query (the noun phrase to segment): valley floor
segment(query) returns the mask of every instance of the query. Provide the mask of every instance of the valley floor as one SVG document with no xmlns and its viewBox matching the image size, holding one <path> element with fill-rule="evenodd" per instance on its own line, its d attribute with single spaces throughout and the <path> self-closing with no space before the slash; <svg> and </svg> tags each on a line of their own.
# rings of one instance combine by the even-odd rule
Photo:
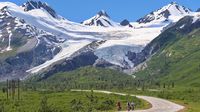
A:
<svg viewBox="0 0 200 112">
<path fill-rule="evenodd" d="M 4 93 L 0 92 L 0 111 L 3 112 L 44 112 L 45 109 L 45 112 L 98 112 L 102 111 L 113 112 L 117 110 L 116 104 L 119 100 L 121 102 L 123 111 L 124 110 L 126 110 L 126 105 L 128 101 L 133 100 L 134 100 L 136 104 L 137 104 L 136 109 L 143 109 L 148 108 L 151 106 L 146 101 L 142 100 L 139 99 L 133 96 L 123 96 L 114 94 L 110 94 L 108 95 L 103 93 L 83 92 L 75 92 L 67 91 L 61 92 L 41 91 L 23 91 L 20 96 L 20 100 L 17 99 L 17 93 L 15 93 L 14 101 L 10 95 L 8 100 L 6 100 L 6 93 Z"/>
<path fill-rule="evenodd" d="M 139 110 L 133 112 L 175 112 L 180 111 L 184 109 L 184 106 L 179 105 L 163 99 L 153 97 L 145 96 L 139 96 L 137 95 L 136 97 L 147 101 L 153 106 L 149 109 L 143 110 Z M 124 96 L 129 94 L 121 93 L 106 91 L 94 90 L 94 92 L 98 93 L 113 94 L 121 95 Z M 71 90 L 73 91 L 77 91 L 81 92 L 84 91 L 89 92 L 89 90 Z M 130 96 L 136 96 L 131 94 L 130 94 Z"/>
</svg>

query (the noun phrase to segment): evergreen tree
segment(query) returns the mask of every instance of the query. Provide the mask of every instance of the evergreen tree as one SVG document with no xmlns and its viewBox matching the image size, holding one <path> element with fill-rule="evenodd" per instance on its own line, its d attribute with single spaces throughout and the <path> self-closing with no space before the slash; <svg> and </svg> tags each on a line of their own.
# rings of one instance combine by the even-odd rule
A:
<svg viewBox="0 0 200 112">
<path fill-rule="evenodd" d="M 164 82 L 163 87 L 164 88 L 166 88 L 166 84 Z"/>
<path fill-rule="evenodd" d="M 6 112 L 5 109 L 3 101 L 0 101 L 0 112 Z"/>
<path fill-rule="evenodd" d="M 176 87 L 175 86 L 175 83 L 173 81 L 172 83 L 172 88 Z"/>
</svg>

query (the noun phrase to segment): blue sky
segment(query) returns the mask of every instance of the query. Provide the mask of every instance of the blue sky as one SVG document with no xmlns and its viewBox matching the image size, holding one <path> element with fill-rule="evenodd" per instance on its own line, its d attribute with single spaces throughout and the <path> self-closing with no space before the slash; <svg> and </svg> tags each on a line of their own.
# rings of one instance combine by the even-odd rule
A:
<svg viewBox="0 0 200 112">
<path fill-rule="evenodd" d="M 103 10 L 105 10 L 110 16 L 113 20 L 119 22 L 123 20 L 123 19 L 127 19 L 130 21 L 134 21 L 142 17 L 150 12 L 160 8 L 165 5 L 168 4 L 174 0 L 40 0 L 46 2 L 57 12 L 57 13 L 66 18 L 72 21 L 79 22 L 83 21 L 95 15 L 98 11 Z M 200 7 L 200 1 L 198 0 L 176 0 L 176 2 L 189 8 L 193 10 L 195 10 Z M 28 0 L 0 0 L 1 1 L 8 1 L 13 2 L 19 5 L 20 5 L 26 1 Z"/>
</svg>

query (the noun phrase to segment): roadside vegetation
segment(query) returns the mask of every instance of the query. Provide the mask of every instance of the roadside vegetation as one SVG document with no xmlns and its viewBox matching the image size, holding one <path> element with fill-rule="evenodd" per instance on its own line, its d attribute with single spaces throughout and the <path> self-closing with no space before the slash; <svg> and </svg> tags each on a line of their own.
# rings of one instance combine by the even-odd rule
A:
<svg viewBox="0 0 200 112">
<path fill-rule="evenodd" d="M 122 110 L 127 110 L 127 102 L 134 102 L 136 105 L 136 109 L 143 109 L 150 108 L 151 105 L 147 102 L 141 99 L 127 95 L 128 96 L 123 96 L 111 94 L 95 93 L 93 91 L 89 92 L 73 92 L 69 90 L 74 89 L 84 89 L 91 90 L 95 89 L 104 90 L 116 90 L 128 88 L 131 89 L 135 89 L 135 83 L 133 83 L 134 78 L 132 76 L 108 69 L 89 67 L 84 67 L 71 72 L 59 73 L 44 79 L 42 75 L 33 77 L 30 79 L 23 82 L 18 83 L 18 81 L 9 81 L 1 84 L 0 89 L 1 87 L 2 92 L 0 92 L 0 112 L 95 112 L 102 111 L 113 112 L 117 110 L 117 105 L 116 107 L 117 102 L 120 102 L 122 106 Z M 9 91 L 7 93 L 7 87 Z"/>
<path fill-rule="evenodd" d="M 0 95 L 0 112 L 92 112 L 105 111 L 112 112 L 116 111 L 116 104 L 117 102 L 121 102 L 123 111 L 127 109 L 126 108 L 127 101 L 134 101 L 137 105 L 136 104 L 136 109 L 138 109 L 149 108 L 149 104 L 146 102 L 135 97 L 126 96 L 122 96 L 111 94 L 110 95 L 101 93 L 85 92 L 77 92 L 65 91 L 61 92 L 49 91 L 32 91 L 28 90 L 30 91 L 25 91 L 21 92 L 20 99 L 17 99 L 16 94 L 13 100 L 11 96 L 9 96 L 9 99 L 6 99 L 6 94 L 1 92 Z"/>
</svg>

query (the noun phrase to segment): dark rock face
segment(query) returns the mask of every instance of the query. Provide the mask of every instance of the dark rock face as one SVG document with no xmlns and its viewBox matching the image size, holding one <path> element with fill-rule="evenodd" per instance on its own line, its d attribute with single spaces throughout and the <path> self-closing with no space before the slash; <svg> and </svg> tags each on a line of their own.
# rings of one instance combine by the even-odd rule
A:
<svg viewBox="0 0 200 112">
<path fill-rule="evenodd" d="M 32 1 L 29 1 L 22 5 L 22 8 L 23 6 L 25 11 L 29 11 L 35 9 L 41 9 L 42 8 L 46 10 L 49 14 L 55 18 L 57 17 L 56 13 L 52 8 L 47 5 L 47 3 L 43 3 L 40 1 L 36 1 L 30 0 Z"/>
<path fill-rule="evenodd" d="M 137 54 L 134 52 L 132 52 L 128 51 L 127 55 L 125 56 L 127 56 L 129 60 L 134 61 L 135 58 L 136 60 Z"/>
<path fill-rule="evenodd" d="M 37 66 L 47 61 L 48 60 L 52 59 L 60 50 L 60 49 L 53 46 L 52 47 L 45 45 L 47 44 L 41 43 L 34 49 L 30 51 L 17 54 L 16 56 L 10 57 L 5 60 L 0 61 L 0 65 L 3 65 L 1 66 L 0 67 L 0 76 L 1 80 L 10 79 L 19 78 L 23 78 L 27 75 L 26 70 L 30 69 L 32 67 Z M 6 73 L 6 77 L 5 75 Z"/>
<path fill-rule="evenodd" d="M 72 58 L 68 59 L 67 59 L 63 62 L 60 64 L 55 65 L 48 71 L 42 74 L 42 79 L 45 79 L 52 75 L 56 73 L 70 71 L 74 70 L 81 67 L 89 66 L 93 66 L 105 68 L 110 67 L 115 69 L 119 69 L 120 71 L 120 67 L 118 67 L 105 61 L 98 61 L 97 63 L 98 57 L 93 53 L 95 52 L 89 51 L 85 52 L 84 52 Z"/>
<path fill-rule="evenodd" d="M 97 21 L 96 19 L 91 21 L 89 24 L 84 24 L 87 25 L 91 26 L 95 24 L 94 21 L 96 21 L 97 25 L 97 26 L 101 26 L 106 27 L 102 22 L 100 19 L 99 21 L 97 17 Z M 112 24 L 108 21 L 105 19 L 103 20 L 106 21 L 108 24 L 112 26 Z"/>
<path fill-rule="evenodd" d="M 114 66 L 114 65 L 102 59 L 99 59 L 95 61 L 97 62 L 93 64 L 94 66 L 98 67 L 107 68 L 105 67 L 110 67 Z"/>
<path fill-rule="evenodd" d="M 104 26 L 105 27 L 103 23 L 99 20 L 97 20 L 97 26 Z M 93 24 L 92 23 L 92 25 L 93 25 Z"/>
<path fill-rule="evenodd" d="M 153 13 L 152 11 L 149 15 L 147 15 L 144 17 L 138 20 L 137 21 L 137 22 L 142 23 L 147 23 L 152 21 L 156 19 L 157 19 L 157 20 L 161 18 L 156 18 L 154 14 Z M 166 18 L 167 21 L 168 17 L 172 14 L 170 14 L 169 10 L 166 10 L 164 11 L 159 14 L 158 15 L 162 17 L 162 16 Z"/>
<path fill-rule="evenodd" d="M 166 19 L 169 18 L 170 14 L 171 15 L 169 11 L 170 10 L 166 10 L 162 12 L 158 15 L 163 15 Z"/>
<path fill-rule="evenodd" d="M 96 20 L 91 20 L 91 22 L 87 24 L 84 24 L 90 26 L 94 25 L 94 21 Z M 80 23 L 83 24 L 83 22 Z"/>
<path fill-rule="evenodd" d="M 94 51 L 99 45 L 104 43 L 106 41 L 102 41 L 98 42 L 94 42 L 88 45 L 76 52 L 70 57 L 72 58 L 68 58 L 64 60 L 63 60 L 56 64 L 43 74 L 45 75 L 43 76 L 47 77 L 59 72 L 61 72 L 70 71 L 80 67 L 85 66 L 93 65 L 98 58 L 94 53 Z"/>
<path fill-rule="evenodd" d="M 102 22 L 101 20 L 97 20 L 97 26 L 102 26 L 106 27 Z M 105 21 L 111 26 L 113 25 L 108 21 L 105 19 L 103 20 Z M 93 25 L 95 23 L 91 24 L 93 23 L 90 24 Z"/>
<path fill-rule="evenodd" d="M 126 26 L 133 27 L 127 19 L 123 20 L 120 24 L 122 26 Z"/>
<path fill-rule="evenodd" d="M 200 12 L 200 8 L 198 9 L 197 10 L 196 12 Z"/>
<path fill-rule="evenodd" d="M 143 51 L 139 53 L 131 52 L 129 51 L 126 56 L 128 57 L 128 59 L 134 63 L 134 66 L 136 66 L 145 61 L 147 56 L 149 55 L 147 53 Z"/>
<path fill-rule="evenodd" d="M 125 19 L 126 20 L 123 20 L 120 24 L 120 25 L 125 26 L 129 24 L 129 21 Z"/>
<path fill-rule="evenodd" d="M 64 72 L 74 70 L 78 68 L 86 66 L 93 65 L 98 58 L 95 54 L 94 56 L 94 53 L 90 51 L 83 53 L 73 58 L 69 59 L 65 60 L 67 61 L 62 62 L 62 64 L 58 64 L 56 65 L 47 72 L 45 74 L 44 72 L 43 79 L 45 79 L 54 74 L 60 72 Z"/>
<path fill-rule="evenodd" d="M 156 19 L 155 18 L 153 14 L 153 12 L 149 13 L 151 14 L 145 16 L 145 17 L 138 19 L 137 22 L 142 23 L 147 23 L 152 21 Z"/>
<path fill-rule="evenodd" d="M 72 58 L 68 58 L 56 64 L 47 71 L 43 73 L 42 72 L 43 79 L 47 78 L 52 75 L 56 73 L 61 72 L 71 71 L 81 67 L 88 66 L 93 66 L 106 68 L 107 67 L 119 69 L 120 67 L 117 66 L 105 61 L 106 60 L 99 59 L 94 53 L 94 51 L 99 45 L 104 43 L 106 41 L 101 41 L 99 42 L 94 42 L 86 46 L 80 50 L 73 54 L 74 55 L 70 57 Z"/>
</svg>

